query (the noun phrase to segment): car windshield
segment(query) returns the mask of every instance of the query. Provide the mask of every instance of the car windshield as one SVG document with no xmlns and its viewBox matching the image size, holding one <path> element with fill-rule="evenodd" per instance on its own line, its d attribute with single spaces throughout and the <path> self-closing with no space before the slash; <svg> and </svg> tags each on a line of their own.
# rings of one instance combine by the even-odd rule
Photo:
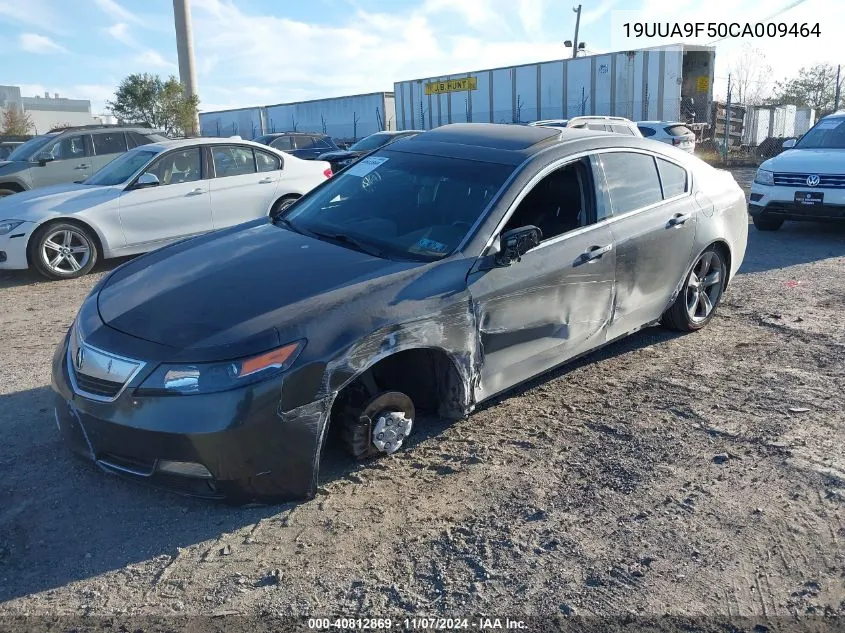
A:
<svg viewBox="0 0 845 633">
<path fill-rule="evenodd" d="M 685 126 L 680 124 L 676 124 L 674 125 L 670 125 L 665 128 L 666 133 L 671 136 L 685 136 L 693 134 L 691 130 Z"/>
<path fill-rule="evenodd" d="M 835 117 L 837 118 L 824 119 L 811 129 L 804 136 L 794 147 L 796 149 L 845 149 L 845 117 Z"/>
<path fill-rule="evenodd" d="M 432 261 L 445 257 L 455 250 L 515 168 L 508 165 L 382 150 L 345 170 L 290 208 L 280 221 L 291 229 L 389 258 Z"/>
<path fill-rule="evenodd" d="M 49 142 L 54 139 L 57 135 L 43 135 L 34 137 L 16 148 L 9 156 L 7 160 L 14 161 L 25 161 L 29 160 L 42 148 Z"/>
<path fill-rule="evenodd" d="M 377 149 L 387 144 L 393 137 L 390 135 L 377 133 L 364 138 L 352 145 L 349 149 L 353 151 L 367 151 Z"/>
<path fill-rule="evenodd" d="M 105 186 L 112 186 L 121 184 L 127 181 L 148 163 L 159 152 L 149 149 L 136 149 L 128 152 L 115 159 L 82 183 L 86 185 Z"/>
</svg>

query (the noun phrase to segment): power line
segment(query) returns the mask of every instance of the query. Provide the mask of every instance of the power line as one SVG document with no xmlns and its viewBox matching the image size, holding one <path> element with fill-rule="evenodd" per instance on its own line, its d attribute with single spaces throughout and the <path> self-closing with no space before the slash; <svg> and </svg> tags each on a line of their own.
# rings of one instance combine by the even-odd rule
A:
<svg viewBox="0 0 845 633">
<path fill-rule="evenodd" d="M 782 9 L 771 15 L 759 21 L 761 23 L 766 23 L 770 21 L 784 13 L 807 1 L 805 0 L 794 0 L 793 2 Z M 712 45 L 727 39 L 731 38 L 731 36 L 727 36 L 714 40 L 706 44 L 708 46 Z"/>
</svg>

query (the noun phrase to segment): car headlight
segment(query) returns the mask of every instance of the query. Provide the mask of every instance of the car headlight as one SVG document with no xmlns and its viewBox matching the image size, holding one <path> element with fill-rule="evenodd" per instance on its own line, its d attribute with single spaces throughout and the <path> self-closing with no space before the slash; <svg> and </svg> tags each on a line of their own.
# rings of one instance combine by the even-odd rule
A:
<svg viewBox="0 0 845 633">
<path fill-rule="evenodd" d="M 268 379 L 287 370 L 294 362 L 305 346 L 305 341 L 301 340 L 255 356 L 226 362 L 206 363 L 162 364 L 139 386 L 136 392 L 140 395 L 187 395 L 212 393 L 230 390 Z"/>
<path fill-rule="evenodd" d="M 4 220 L 0 222 L 0 235 L 4 235 L 9 233 L 19 226 L 24 223 L 24 221 L 14 220 Z"/>
<path fill-rule="evenodd" d="M 754 181 L 755 182 L 763 185 L 774 186 L 773 173 L 774 172 L 762 169 L 758 169 Z"/>
</svg>

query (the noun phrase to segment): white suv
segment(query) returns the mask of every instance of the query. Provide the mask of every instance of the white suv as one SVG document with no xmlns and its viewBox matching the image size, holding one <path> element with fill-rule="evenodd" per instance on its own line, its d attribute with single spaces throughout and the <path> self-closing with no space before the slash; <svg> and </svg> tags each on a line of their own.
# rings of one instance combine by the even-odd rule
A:
<svg viewBox="0 0 845 633">
<path fill-rule="evenodd" d="M 573 117 L 568 119 L 543 120 L 527 123 L 531 126 L 560 127 L 558 128 L 578 128 L 612 132 L 632 136 L 643 137 L 636 124 L 627 118 L 619 117 L 595 115 Z"/>
<path fill-rule="evenodd" d="M 752 185 L 748 209 L 756 228 L 760 230 L 778 230 L 785 220 L 845 220 L 845 111 L 839 111 L 822 119 L 796 143 L 779 155 L 762 163 Z"/>
</svg>

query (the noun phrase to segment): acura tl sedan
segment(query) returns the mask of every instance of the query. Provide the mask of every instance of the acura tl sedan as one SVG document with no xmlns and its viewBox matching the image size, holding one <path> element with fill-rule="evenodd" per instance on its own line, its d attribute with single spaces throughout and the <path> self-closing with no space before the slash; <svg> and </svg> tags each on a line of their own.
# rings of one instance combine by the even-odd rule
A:
<svg viewBox="0 0 845 633">
<path fill-rule="evenodd" d="M 332 175 L 329 163 L 302 160 L 265 146 L 243 140 L 190 138 L 146 144 L 126 152 L 83 181 L 40 188 L 0 199 L 0 269 L 25 269 L 31 267 L 49 279 L 69 279 L 87 274 L 98 260 L 147 252 L 178 240 L 274 214 Z"/>
<path fill-rule="evenodd" d="M 656 322 L 687 333 L 704 327 L 713 317 L 723 293 L 743 261 L 748 230 L 744 193 L 730 175 L 670 146 L 605 132 L 491 124 L 454 124 L 399 141 L 368 156 L 299 199 L 279 215 L 180 242 L 129 261 L 105 276 L 89 294 L 52 361 L 56 421 L 68 445 L 104 470 L 192 494 L 240 502 L 304 499 L 315 495 L 322 450 L 330 436 L 361 459 L 397 452 L 421 419 L 465 417 L 480 403 L 526 380 Z"/>
</svg>

